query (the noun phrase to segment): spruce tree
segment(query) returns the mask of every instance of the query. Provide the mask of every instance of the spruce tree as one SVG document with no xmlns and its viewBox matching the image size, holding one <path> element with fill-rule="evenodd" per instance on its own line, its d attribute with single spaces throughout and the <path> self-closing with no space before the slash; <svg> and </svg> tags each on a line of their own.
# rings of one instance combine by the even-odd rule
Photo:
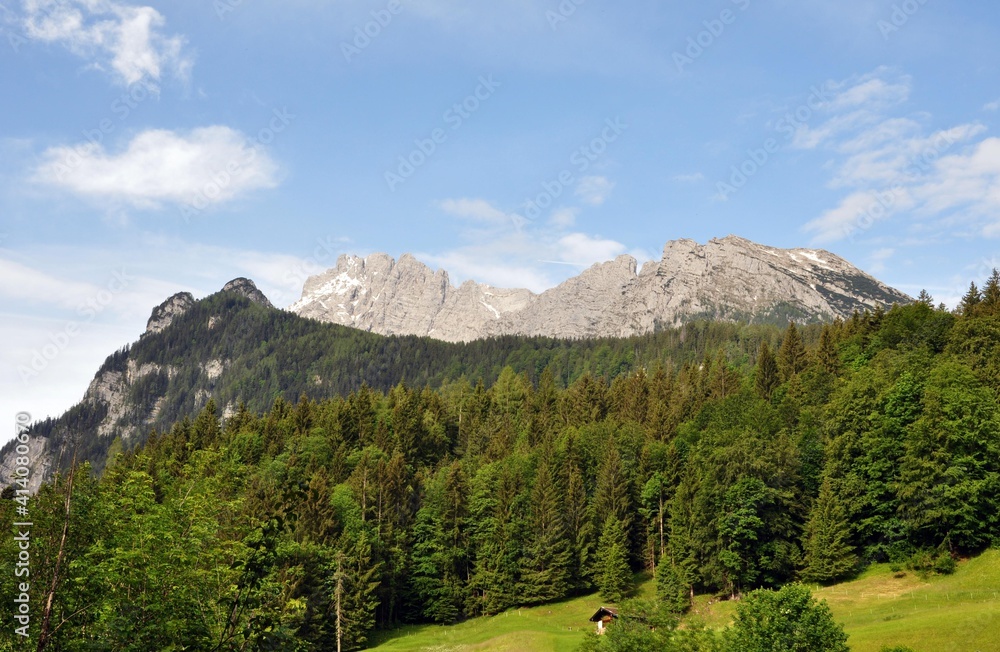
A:
<svg viewBox="0 0 1000 652">
<path fill-rule="evenodd" d="M 688 586 L 684 580 L 682 571 L 676 567 L 669 555 L 664 553 L 656 567 L 656 589 L 657 597 L 663 608 L 672 613 L 681 614 L 688 610 L 691 605 L 691 597 Z"/>
<path fill-rule="evenodd" d="M 816 352 L 816 359 L 820 367 L 827 372 L 832 374 L 837 371 L 839 364 L 839 360 L 834 342 L 832 330 L 829 325 L 825 325 L 821 333 L 819 346 Z"/>
<path fill-rule="evenodd" d="M 571 558 L 570 544 L 563 519 L 563 505 L 561 489 L 556 483 L 547 460 L 543 457 L 539 464 L 531 494 L 529 539 L 522 565 L 521 583 L 523 600 L 528 604 L 548 602 L 565 596 L 568 592 Z"/>
<path fill-rule="evenodd" d="M 566 454 L 564 477 L 566 478 L 566 496 L 564 508 L 564 520 L 571 551 L 571 569 L 576 569 L 570 578 L 571 588 L 578 591 L 589 590 L 593 585 L 594 546 L 596 542 L 593 507 L 588 499 L 584 479 L 576 453 L 571 444 Z"/>
<path fill-rule="evenodd" d="M 962 315 L 966 317 L 973 317 L 982 300 L 982 296 L 974 281 L 971 282 L 969 289 L 962 299 L 959 305 L 959 310 Z"/>
<path fill-rule="evenodd" d="M 805 530 L 804 550 L 805 554 L 805 566 L 801 575 L 804 581 L 823 583 L 838 580 L 848 575 L 855 567 L 858 560 L 850 543 L 850 527 L 845 509 L 834 492 L 829 478 L 825 478 L 821 487 L 819 496 L 811 512 Z"/>
<path fill-rule="evenodd" d="M 628 544 L 625 530 L 621 521 L 613 516 L 606 520 L 598 547 L 596 581 L 600 592 L 603 598 L 613 603 L 617 603 L 627 596 L 632 584 L 632 575 L 628 560 Z"/>
<path fill-rule="evenodd" d="M 798 330 L 794 322 L 790 322 L 783 339 L 778 354 L 778 364 L 782 379 L 786 381 L 803 370 L 807 364 L 807 355 Z"/>
<path fill-rule="evenodd" d="M 759 396 L 769 401 L 771 396 L 780 383 L 779 371 L 777 363 L 768 343 L 766 341 L 761 344 L 759 352 L 754 374 L 755 388 Z"/>
<path fill-rule="evenodd" d="M 599 519 L 599 524 L 603 525 L 603 520 L 613 517 L 618 519 L 627 533 L 631 530 L 632 508 L 632 502 L 629 489 L 630 485 L 621 456 L 613 442 L 604 448 L 604 455 L 598 473 L 595 495 L 595 510 Z"/>
<path fill-rule="evenodd" d="M 1000 272 L 995 267 L 983 289 L 982 298 L 982 307 L 989 315 L 994 315 L 1000 312 Z"/>
</svg>

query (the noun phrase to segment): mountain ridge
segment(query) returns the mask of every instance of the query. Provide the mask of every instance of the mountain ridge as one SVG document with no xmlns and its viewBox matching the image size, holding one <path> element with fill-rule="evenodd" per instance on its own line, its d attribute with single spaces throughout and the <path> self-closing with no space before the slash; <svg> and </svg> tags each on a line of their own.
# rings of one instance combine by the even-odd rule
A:
<svg viewBox="0 0 1000 652">
<path fill-rule="evenodd" d="M 537 294 L 528 290 L 499 288 L 469 280 L 455 287 L 446 270 L 433 270 L 408 253 L 397 260 L 381 252 L 366 257 L 341 255 L 336 266 L 305 281 L 302 297 L 288 309 L 298 315 L 387 335 L 418 335 L 457 343 L 503 335 L 542 336 L 572 338 L 635 336 L 698 319 L 761 321 L 820 321 L 848 317 L 855 311 L 913 301 L 909 296 L 884 284 L 833 253 L 820 249 L 777 249 L 733 235 L 700 244 L 690 239 L 673 240 L 665 244 L 661 260 L 640 264 L 629 254 L 596 264 L 555 287 Z"/>
</svg>

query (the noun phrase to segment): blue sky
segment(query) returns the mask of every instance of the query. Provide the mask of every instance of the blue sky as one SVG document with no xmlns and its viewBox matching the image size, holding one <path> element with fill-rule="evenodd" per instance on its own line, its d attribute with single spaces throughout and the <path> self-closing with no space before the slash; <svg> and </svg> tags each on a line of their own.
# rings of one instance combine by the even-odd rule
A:
<svg viewBox="0 0 1000 652">
<path fill-rule="evenodd" d="M 179 290 L 205 296 L 236 276 L 249 276 L 281 307 L 296 301 L 306 276 L 333 265 L 338 253 L 407 252 L 462 279 L 543 290 L 599 261 L 630 252 L 642 261 L 659 257 L 665 241 L 685 236 L 703 241 L 733 233 L 770 245 L 825 247 L 911 295 L 923 288 L 949 304 L 1000 261 L 1000 8 L 987 2 L 921 0 L 715 0 L 703 3 L 585 0 L 339 0 L 157 2 L 154 7 L 130 0 L 3 0 L 0 11 L 0 233 L 0 337 L 4 338 L 0 417 L 9 424 L 16 410 L 55 416 L 80 398 L 102 359 L 140 334 L 152 307 Z"/>
</svg>

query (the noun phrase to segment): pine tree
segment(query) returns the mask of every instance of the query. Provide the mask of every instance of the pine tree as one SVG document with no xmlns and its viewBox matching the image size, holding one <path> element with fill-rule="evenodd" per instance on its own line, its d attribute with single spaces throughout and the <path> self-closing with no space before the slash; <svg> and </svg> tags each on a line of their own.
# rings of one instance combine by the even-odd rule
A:
<svg viewBox="0 0 1000 652">
<path fill-rule="evenodd" d="M 850 527 L 845 509 L 834 492 L 829 478 L 826 478 L 821 486 L 819 496 L 812 510 L 806 526 L 804 543 L 805 565 L 801 575 L 804 581 L 824 583 L 837 580 L 846 577 L 855 567 L 858 560 L 850 543 Z"/>
<path fill-rule="evenodd" d="M 571 559 L 570 544 L 563 519 L 563 505 L 561 490 L 553 477 L 548 461 L 543 457 L 539 464 L 531 494 L 531 505 L 530 532 L 522 567 L 521 583 L 523 600 L 527 603 L 543 603 L 563 597 L 568 593 Z"/>
<path fill-rule="evenodd" d="M 772 394 L 780 383 L 779 371 L 777 363 L 767 342 L 766 341 L 761 343 L 754 375 L 755 388 L 759 396 L 768 401 Z"/>
<path fill-rule="evenodd" d="M 683 574 L 674 564 L 669 555 L 664 553 L 656 567 L 656 589 L 657 597 L 663 607 L 669 612 L 679 614 L 686 612 L 691 607 L 691 596 L 687 585 L 683 578 Z"/>
<path fill-rule="evenodd" d="M 341 541 L 340 547 L 328 575 L 327 587 L 330 597 L 330 606 L 334 613 L 337 643 L 345 650 L 364 649 L 369 634 L 375 625 L 375 612 L 378 605 L 377 593 L 381 563 L 374 559 L 371 536 L 364 528 L 355 533 L 346 532 Z"/>
<path fill-rule="evenodd" d="M 598 588 L 603 598 L 613 603 L 618 602 L 626 597 L 632 586 L 632 574 L 628 562 L 628 544 L 626 534 L 622 522 L 613 516 L 606 520 L 600 540 L 598 548 L 596 577 Z"/>
<path fill-rule="evenodd" d="M 930 308 L 934 309 L 934 300 L 932 296 L 923 288 L 918 295 L 917 303 L 920 303 Z"/>
<path fill-rule="evenodd" d="M 631 528 L 631 498 L 629 490 L 629 482 L 620 453 L 615 445 L 612 443 L 604 448 L 604 454 L 598 472 L 595 496 L 595 509 L 600 520 L 616 517 L 627 531 Z"/>
<path fill-rule="evenodd" d="M 839 366 L 839 360 L 834 342 L 833 332 L 829 325 L 824 325 L 820 338 L 819 346 L 816 352 L 816 359 L 820 367 L 827 372 L 832 374 L 836 372 Z"/>
<path fill-rule="evenodd" d="M 214 399 L 210 398 L 195 420 L 191 432 L 191 441 L 195 450 L 212 446 L 217 442 L 221 431 L 217 411 L 217 407 Z"/>
<path fill-rule="evenodd" d="M 798 330 L 794 322 L 790 322 L 783 339 L 778 354 L 778 364 L 782 379 L 786 382 L 793 376 L 801 372 L 807 366 L 807 355 Z"/>
<path fill-rule="evenodd" d="M 982 307 L 989 315 L 994 315 L 1000 312 L 1000 272 L 995 267 L 982 291 Z"/>
<path fill-rule="evenodd" d="M 582 591 L 592 588 L 595 537 L 594 530 L 594 512 L 588 498 L 583 476 L 577 456 L 571 442 L 566 454 L 564 477 L 566 478 L 566 495 L 564 513 L 564 520 L 571 551 L 571 569 L 575 567 L 576 571 L 570 578 L 573 590 Z"/>
<path fill-rule="evenodd" d="M 969 289 L 962 299 L 959 305 L 959 312 L 966 317 L 973 317 L 978 307 L 982 302 L 982 296 L 974 281 L 971 282 Z"/>
</svg>

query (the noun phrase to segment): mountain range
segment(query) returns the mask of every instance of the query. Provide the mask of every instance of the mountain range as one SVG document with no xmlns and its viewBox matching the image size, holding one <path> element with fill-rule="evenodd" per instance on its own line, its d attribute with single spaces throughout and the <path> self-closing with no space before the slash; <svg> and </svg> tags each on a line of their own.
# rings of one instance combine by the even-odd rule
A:
<svg viewBox="0 0 1000 652">
<path fill-rule="evenodd" d="M 455 289 L 446 271 L 434 271 L 408 254 L 395 261 L 389 255 L 341 256 L 336 267 L 305 282 L 302 298 L 287 311 L 276 309 L 250 279 L 240 278 L 227 283 L 221 291 L 198 301 L 188 292 L 177 293 L 154 308 L 141 339 L 111 355 L 98 371 L 80 403 L 61 416 L 32 426 L 29 438 L 33 490 L 76 455 L 100 470 L 114 451 L 140 445 L 154 428 L 164 429 L 196 413 L 214 398 L 224 418 L 244 405 L 253 412 L 267 411 L 279 396 L 320 398 L 352 392 L 366 385 L 384 391 L 401 382 L 416 386 L 437 386 L 462 378 L 490 382 L 505 365 L 530 375 L 548 366 L 564 384 L 585 372 L 610 375 L 658 363 L 678 365 L 698 358 L 697 342 L 686 341 L 683 323 L 716 323 L 716 337 L 738 339 L 737 321 L 778 324 L 819 322 L 848 317 L 854 312 L 912 300 L 827 251 L 807 249 L 775 249 L 732 236 L 700 245 L 688 239 L 668 242 L 661 260 L 641 266 L 629 255 L 596 265 L 541 295 L 522 289 L 500 289 L 469 281 Z M 10 478 L 15 465 L 14 447 L 9 443 L 0 453 L 0 478 Z M 621 339 L 653 335 L 640 341 Z"/>
<path fill-rule="evenodd" d="M 912 301 L 908 296 L 887 286 L 829 251 L 809 249 L 776 249 L 732 235 L 701 245 L 691 240 L 675 240 L 666 244 L 661 260 L 640 265 L 628 255 L 597 265 L 539 295 L 525 289 L 501 289 L 469 280 L 455 288 L 445 270 L 434 271 L 407 253 L 397 261 L 385 254 L 340 257 L 335 268 L 306 280 L 302 298 L 289 309 L 302 316 L 387 335 L 419 335 L 457 343 L 501 335 L 546 336 L 568 338 L 625 337 L 640 335 L 698 319 L 780 323 L 821 321 L 848 317 L 855 311 Z"/>
</svg>

